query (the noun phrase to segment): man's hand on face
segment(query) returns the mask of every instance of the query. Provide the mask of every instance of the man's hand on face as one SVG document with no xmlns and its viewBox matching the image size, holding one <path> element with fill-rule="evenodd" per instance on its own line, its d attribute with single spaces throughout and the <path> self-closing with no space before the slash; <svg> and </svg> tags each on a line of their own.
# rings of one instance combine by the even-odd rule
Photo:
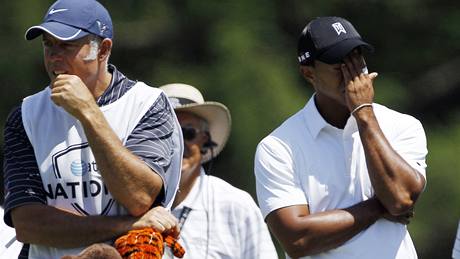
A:
<svg viewBox="0 0 460 259">
<path fill-rule="evenodd" d="M 373 80 L 379 75 L 375 72 L 369 74 L 363 73 L 363 70 L 366 66 L 363 56 L 359 52 L 358 50 L 353 50 L 344 60 L 344 64 L 341 65 L 342 74 L 345 86 L 345 96 L 346 102 L 350 112 L 360 105 L 367 103 L 373 103 L 374 95 Z"/>
<path fill-rule="evenodd" d="M 64 74 L 59 74 L 51 83 L 51 98 L 54 103 L 58 106 L 60 106 L 66 110 L 70 114 L 76 118 L 81 119 L 84 114 L 94 109 L 98 109 L 98 107 L 93 96 L 86 86 L 78 76 L 74 75 Z"/>
</svg>

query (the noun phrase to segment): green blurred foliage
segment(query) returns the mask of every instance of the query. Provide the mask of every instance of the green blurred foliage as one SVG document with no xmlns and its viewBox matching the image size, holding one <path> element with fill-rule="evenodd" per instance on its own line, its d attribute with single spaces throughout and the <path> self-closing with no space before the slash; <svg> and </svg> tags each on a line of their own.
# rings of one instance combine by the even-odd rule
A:
<svg viewBox="0 0 460 259">
<path fill-rule="evenodd" d="M 189 83 L 203 91 L 206 99 L 222 102 L 230 108 L 233 118 L 232 133 L 227 147 L 214 163 L 212 173 L 251 193 L 255 197 L 253 166 L 253 157 L 257 143 L 288 117 L 301 108 L 312 94 L 312 89 L 299 75 L 296 54 L 297 37 L 307 22 L 317 16 L 336 15 L 349 19 L 365 39 L 375 46 L 376 52 L 367 56 L 369 69 L 380 73 L 375 83 L 376 101 L 403 112 L 411 113 L 422 121 L 427 133 L 429 149 L 427 186 L 417 205 L 416 216 L 409 228 L 420 258 L 450 258 L 457 224 L 460 217 L 460 193 L 458 173 L 460 161 L 457 157 L 460 150 L 459 81 L 441 67 L 460 57 L 460 2 L 443 0 L 390 0 L 386 1 L 370 0 L 317 0 L 309 1 L 287 0 L 283 1 L 239 0 L 230 1 L 190 0 L 152 1 L 147 0 L 113 1 L 101 1 L 111 12 L 115 28 L 114 48 L 110 59 L 119 69 L 133 79 L 141 80 L 155 86 L 176 82 Z M 0 30 L 2 39 L 0 43 L 0 120 L 3 125 L 10 110 L 26 96 L 40 90 L 49 83 L 43 65 L 40 39 L 28 42 L 23 39 L 24 32 L 30 26 L 39 23 L 52 1 L 23 0 L 15 1 L 2 0 L 0 11 Z M 439 76 L 429 85 L 424 85 L 426 74 L 437 69 Z"/>
</svg>

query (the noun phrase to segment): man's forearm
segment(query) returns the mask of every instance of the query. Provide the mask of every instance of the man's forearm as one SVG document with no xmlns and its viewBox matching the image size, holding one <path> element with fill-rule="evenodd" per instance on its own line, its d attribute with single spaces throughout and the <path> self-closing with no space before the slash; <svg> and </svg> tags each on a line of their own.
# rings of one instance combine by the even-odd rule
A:
<svg viewBox="0 0 460 259">
<path fill-rule="evenodd" d="M 85 246 L 99 242 L 103 242 L 114 239 L 129 231 L 132 228 L 135 218 L 128 216 L 81 216 L 46 205 L 36 204 L 38 205 L 27 205 L 13 209 L 12 214 L 13 223 L 16 230 L 18 240 L 24 243 L 28 243 L 60 248 L 73 248 Z"/>
<path fill-rule="evenodd" d="M 373 109 L 364 109 L 357 112 L 357 119 L 360 135 L 364 150 L 370 179 L 376 195 L 388 211 L 394 215 L 399 215 L 408 211 L 414 204 L 424 185 L 424 180 L 418 172 L 414 169 L 393 149 L 383 133 L 372 110 Z"/>
<path fill-rule="evenodd" d="M 97 164 L 105 183 L 115 199 L 123 205 L 134 216 L 140 216 L 150 208 L 161 189 L 163 183 L 161 177 L 155 173 L 140 159 L 124 147 L 118 137 L 111 128 L 101 112 L 96 112 L 87 116 L 81 120 L 83 126 L 89 143 L 96 159 Z"/>
<path fill-rule="evenodd" d="M 345 209 L 340 209 L 311 214 L 294 216 L 287 222 L 280 224 L 276 222 L 270 216 L 266 219 L 270 227 L 287 252 L 292 257 L 298 257 L 316 254 L 338 247 L 377 221 L 383 214 L 385 210 L 377 199 L 372 198 Z M 292 211 L 287 211 L 287 213 L 292 213 Z"/>
</svg>

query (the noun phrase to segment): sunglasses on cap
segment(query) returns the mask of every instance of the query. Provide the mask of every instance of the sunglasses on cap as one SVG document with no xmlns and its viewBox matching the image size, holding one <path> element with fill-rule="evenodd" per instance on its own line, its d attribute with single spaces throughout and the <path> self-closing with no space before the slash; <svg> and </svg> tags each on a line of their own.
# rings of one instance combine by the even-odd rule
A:
<svg viewBox="0 0 460 259">
<path fill-rule="evenodd" d="M 181 127 L 184 140 L 190 141 L 195 139 L 197 136 L 201 131 L 189 126 L 184 126 L 186 127 Z"/>
</svg>

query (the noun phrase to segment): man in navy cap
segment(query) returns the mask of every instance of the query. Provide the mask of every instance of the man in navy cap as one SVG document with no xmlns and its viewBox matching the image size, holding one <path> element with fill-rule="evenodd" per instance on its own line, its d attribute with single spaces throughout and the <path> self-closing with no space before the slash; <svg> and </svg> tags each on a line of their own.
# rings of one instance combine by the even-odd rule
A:
<svg viewBox="0 0 460 259">
<path fill-rule="evenodd" d="M 129 79 L 108 62 L 112 49 L 113 29 L 109 12 L 95 0 L 59 0 L 50 7 L 41 24 L 28 29 L 25 36 L 28 41 L 41 36 L 43 46 L 45 67 L 51 82 L 40 92 L 25 98 L 20 106 L 12 111 L 6 123 L 4 136 L 5 222 L 16 229 L 17 239 L 26 244 L 19 258 L 59 258 L 66 254 L 77 254 L 85 247 L 93 243 L 110 241 L 134 228 L 153 227 L 161 231 L 177 231 L 177 221 L 164 207 L 168 208 L 172 205 L 179 181 L 183 146 L 180 126 L 165 94 L 160 90 Z"/>
<path fill-rule="evenodd" d="M 287 120 L 258 144 L 255 161 L 255 171 L 259 204 L 266 221 L 290 258 L 390 259 L 415 259 L 417 255 L 406 226 L 412 216 L 415 203 L 425 186 L 425 176 L 426 138 L 421 123 L 413 117 L 392 110 L 374 102 L 374 83 L 377 73 L 368 73 L 363 51 L 372 51 L 373 47 L 364 41 L 350 22 L 340 17 L 320 17 L 311 21 L 302 32 L 298 44 L 298 59 L 302 76 L 313 86 L 315 92 L 304 108 Z"/>
</svg>

